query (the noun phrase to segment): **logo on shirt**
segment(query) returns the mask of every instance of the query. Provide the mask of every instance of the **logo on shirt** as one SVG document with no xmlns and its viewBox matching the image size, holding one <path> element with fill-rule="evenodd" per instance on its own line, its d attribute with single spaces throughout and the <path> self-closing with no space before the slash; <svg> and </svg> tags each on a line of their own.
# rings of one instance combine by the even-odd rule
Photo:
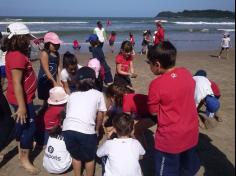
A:
<svg viewBox="0 0 236 176">
<path fill-rule="evenodd" d="M 177 76 L 177 74 L 173 73 L 171 75 L 172 78 L 176 78 Z"/>
<path fill-rule="evenodd" d="M 55 152 L 54 151 L 54 148 L 51 146 L 48 147 L 48 152 L 51 153 Z"/>
</svg>

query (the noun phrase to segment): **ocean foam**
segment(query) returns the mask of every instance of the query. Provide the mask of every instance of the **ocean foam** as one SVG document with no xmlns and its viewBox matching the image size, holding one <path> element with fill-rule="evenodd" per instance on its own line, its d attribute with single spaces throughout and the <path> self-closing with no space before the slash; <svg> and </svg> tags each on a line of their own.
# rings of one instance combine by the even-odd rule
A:
<svg viewBox="0 0 236 176">
<path fill-rule="evenodd" d="M 67 21 L 69 22 L 62 21 L 60 22 L 57 21 L 53 22 L 22 22 L 25 24 L 87 24 L 88 22 L 74 21 Z M 0 22 L 0 24 L 11 24 L 12 22 L 13 21 L 9 22 Z"/>
<path fill-rule="evenodd" d="M 235 25 L 235 22 L 206 22 L 200 21 L 198 22 L 173 22 L 174 24 L 187 25 Z"/>
<path fill-rule="evenodd" d="M 235 32 L 235 29 L 216 29 L 219 31 L 231 32 Z"/>
</svg>

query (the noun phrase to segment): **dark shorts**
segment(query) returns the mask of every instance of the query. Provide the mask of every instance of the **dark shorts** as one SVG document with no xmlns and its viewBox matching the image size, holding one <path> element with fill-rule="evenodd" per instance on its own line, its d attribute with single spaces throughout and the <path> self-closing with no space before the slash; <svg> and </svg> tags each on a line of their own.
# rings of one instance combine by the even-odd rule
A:
<svg viewBox="0 0 236 176">
<path fill-rule="evenodd" d="M 193 176 L 197 173 L 200 168 L 200 162 L 194 147 L 188 150 L 178 154 L 171 154 L 162 152 L 158 150 L 155 150 L 155 167 L 156 171 L 155 176 L 161 176 L 159 175 L 168 176 Z"/>
<path fill-rule="evenodd" d="M 229 50 L 229 47 L 222 47 L 222 50 Z"/>
<path fill-rule="evenodd" d="M 112 46 L 114 45 L 114 41 L 110 40 L 109 41 L 109 45 Z"/>
<path fill-rule="evenodd" d="M 42 100 L 46 100 L 44 101 L 48 100 L 49 96 L 49 91 L 52 87 L 53 89 L 53 83 L 49 80 L 48 80 L 45 78 L 42 78 L 38 79 L 38 85 L 37 89 L 38 93 L 38 98 Z"/>
<path fill-rule="evenodd" d="M 5 66 L 0 66 L 0 77 L 5 78 L 6 78 Z"/>
<path fill-rule="evenodd" d="M 28 105 L 27 103 L 27 116 L 26 123 L 24 124 L 16 123 L 15 128 L 15 136 L 16 140 L 20 142 L 20 147 L 23 149 L 31 149 L 33 145 L 32 146 L 33 142 L 36 129 L 35 120 L 36 115 L 33 103 L 29 103 Z M 13 106 L 15 110 L 16 111 L 18 107 L 14 105 Z"/>
<path fill-rule="evenodd" d="M 66 147 L 73 159 L 79 160 L 83 162 L 89 162 L 94 160 L 96 155 L 97 145 L 97 135 L 95 134 L 84 134 L 79 132 L 73 131 L 63 131 L 64 140 L 65 140 Z"/>
</svg>

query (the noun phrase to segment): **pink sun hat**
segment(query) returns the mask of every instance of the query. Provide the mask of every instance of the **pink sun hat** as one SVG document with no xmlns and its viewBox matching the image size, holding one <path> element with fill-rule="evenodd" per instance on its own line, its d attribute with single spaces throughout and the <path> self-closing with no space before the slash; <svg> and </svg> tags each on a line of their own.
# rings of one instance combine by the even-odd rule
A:
<svg viewBox="0 0 236 176">
<path fill-rule="evenodd" d="M 96 77 L 97 78 L 98 78 L 101 67 L 100 61 L 96 58 L 93 58 L 89 60 L 87 66 L 91 68 L 95 71 Z"/>
<path fill-rule="evenodd" d="M 47 104 L 54 105 L 61 105 L 67 103 L 68 97 L 69 97 L 66 93 L 64 89 L 61 87 L 55 87 L 51 89 L 50 88 L 49 93 L 50 95 L 47 102 L 49 103 Z"/>
<path fill-rule="evenodd" d="M 56 33 L 52 32 L 49 32 L 45 34 L 44 39 L 44 43 L 48 43 L 49 42 L 53 44 L 62 44 L 63 43 L 62 39 L 61 41 L 59 37 Z"/>
</svg>

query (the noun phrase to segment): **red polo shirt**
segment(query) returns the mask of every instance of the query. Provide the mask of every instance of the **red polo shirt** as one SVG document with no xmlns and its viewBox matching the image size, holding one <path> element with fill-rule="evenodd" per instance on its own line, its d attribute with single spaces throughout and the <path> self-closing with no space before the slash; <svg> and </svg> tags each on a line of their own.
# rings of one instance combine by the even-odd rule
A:
<svg viewBox="0 0 236 176">
<path fill-rule="evenodd" d="M 155 136 L 155 148 L 163 152 L 177 154 L 189 149 L 197 145 L 198 141 L 198 116 L 194 100 L 195 83 L 190 72 L 184 68 L 175 68 L 175 69 L 160 76 L 153 80 L 149 86 L 148 101 L 149 112 L 157 114 L 158 121 L 157 128 Z"/>
<path fill-rule="evenodd" d="M 125 72 L 129 72 L 130 68 L 130 64 L 133 59 L 133 57 L 131 56 L 128 58 L 126 60 L 122 54 L 120 54 L 116 56 L 116 64 L 121 64 L 121 70 Z"/>
</svg>

